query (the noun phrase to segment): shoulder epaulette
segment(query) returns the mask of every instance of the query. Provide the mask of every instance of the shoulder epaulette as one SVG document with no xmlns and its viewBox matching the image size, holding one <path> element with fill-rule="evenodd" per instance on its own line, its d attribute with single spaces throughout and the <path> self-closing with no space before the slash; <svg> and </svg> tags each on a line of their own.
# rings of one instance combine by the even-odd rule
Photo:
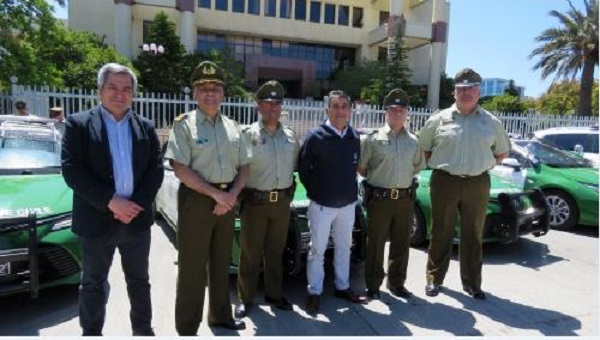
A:
<svg viewBox="0 0 600 340">
<path fill-rule="evenodd" d="M 240 125 L 241 132 L 245 133 L 245 131 L 246 133 L 249 129 L 250 131 L 251 125 L 242 125 L 241 127 Z"/>
<path fill-rule="evenodd" d="M 174 120 L 178 122 L 184 120 L 188 118 L 189 114 L 188 113 L 185 113 L 178 115 Z"/>
</svg>

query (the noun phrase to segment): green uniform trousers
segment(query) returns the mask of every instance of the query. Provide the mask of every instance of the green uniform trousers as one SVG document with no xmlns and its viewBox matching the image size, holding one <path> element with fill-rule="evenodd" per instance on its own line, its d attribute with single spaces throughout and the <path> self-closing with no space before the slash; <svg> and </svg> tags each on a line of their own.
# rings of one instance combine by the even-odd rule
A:
<svg viewBox="0 0 600 340">
<path fill-rule="evenodd" d="M 371 199 L 367 206 L 368 219 L 367 234 L 367 248 L 365 270 L 366 287 L 370 290 L 379 290 L 385 276 L 384 267 L 384 255 L 385 243 L 390 240 L 387 275 L 388 275 L 387 287 L 398 287 L 403 286 L 407 275 L 407 268 L 409 256 L 410 236 L 414 213 L 414 202 L 408 197 L 394 199 L 385 199 L 379 200 Z"/>
<path fill-rule="evenodd" d="M 487 172 L 477 176 L 462 178 L 440 170 L 433 170 L 430 182 L 430 188 L 432 207 L 432 226 L 426 274 L 427 283 L 442 285 L 448 269 L 458 212 L 460 213 L 460 225 L 461 223 L 459 254 L 461 279 L 463 286 L 481 288 L 482 254 L 482 239 L 490 188 L 490 178 Z"/>
<path fill-rule="evenodd" d="M 225 215 L 217 216 L 212 213 L 215 202 L 210 197 L 198 193 L 181 184 L 178 193 L 178 229 L 177 233 L 178 251 L 178 272 L 175 308 L 175 317 L 176 329 L 179 335 L 195 335 L 203 318 L 203 309 L 206 283 L 208 278 L 209 296 L 208 323 L 221 323 L 230 321 L 232 317 L 232 311 L 229 290 L 229 271 L 234 230 L 235 213 L 233 209 Z"/>
<path fill-rule="evenodd" d="M 283 276 L 282 257 L 287 239 L 290 217 L 290 198 L 281 198 L 276 202 L 263 202 L 245 203 L 241 212 L 241 223 L 240 242 L 241 246 L 240 263 L 238 275 L 238 296 L 243 303 L 252 303 L 256 295 L 261 265 L 264 258 L 264 284 L 265 296 L 275 299 L 282 298 L 282 284 Z"/>
</svg>

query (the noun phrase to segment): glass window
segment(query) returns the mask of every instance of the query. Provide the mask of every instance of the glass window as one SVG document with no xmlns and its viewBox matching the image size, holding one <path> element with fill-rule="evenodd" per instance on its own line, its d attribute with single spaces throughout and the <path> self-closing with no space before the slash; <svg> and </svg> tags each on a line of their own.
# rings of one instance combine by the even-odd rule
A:
<svg viewBox="0 0 600 340">
<path fill-rule="evenodd" d="M 310 6 L 310 21 L 316 23 L 320 23 L 321 9 L 321 3 L 318 1 L 311 1 Z"/>
<path fill-rule="evenodd" d="M 331 4 L 325 4 L 325 8 L 324 13 L 325 16 L 324 21 L 326 24 L 335 24 L 335 5 Z"/>
<path fill-rule="evenodd" d="M 260 0 L 248 0 L 248 13 L 251 14 L 259 15 L 260 13 Z"/>
<path fill-rule="evenodd" d="M 295 19 L 305 21 L 306 19 L 306 0 L 296 0 L 295 5 Z"/>
<path fill-rule="evenodd" d="M 340 5 L 338 8 L 338 24 L 341 25 L 348 26 L 349 24 L 349 6 Z"/>
<path fill-rule="evenodd" d="M 291 1 L 293 0 L 280 0 L 280 18 L 291 18 L 291 10 L 292 6 Z"/>
<path fill-rule="evenodd" d="M 264 0 L 264 15 L 270 17 L 275 17 L 276 15 L 276 0 Z"/>
<path fill-rule="evenodd" d="M 228 0 L 214 0 L 216 1 L 215 5 L 215 9 L 217 10 L 224 11 L 228 11 Z"/>
<path fill-rule="evenodd" d="M 148 20 L 144 20 L 143 23 L 143 33 L 142 40 L 145 44 L 150 38 L 150 30 L 152 23 L 152 21 Z"/>
<path fill-rule="evenodd" d="M 363 8 L 357 7 L 353 7 L 352 14 L 352 26 L 355 27 L 359 28 L 363 27 Z"/>
<path fill-rule="evenodd" d="M 246 12 L 245 11 L 245 0 L 233 0 L 233 3 L 232 8 L 233 12 L 242 13 Z"/>
<path fill-rule="evenodd" d="M 198 7 L 201 8 L 206 8 L 210 9 L 211 7 L 211 0 L 198 0 Z"/>
<path fill-rule="evenodd" d="M 388 20 L 390 13 L 386 11 L 380 11 L 379 16 L 379 25 L 382 25 L 388 22 Z"/>
</svg>

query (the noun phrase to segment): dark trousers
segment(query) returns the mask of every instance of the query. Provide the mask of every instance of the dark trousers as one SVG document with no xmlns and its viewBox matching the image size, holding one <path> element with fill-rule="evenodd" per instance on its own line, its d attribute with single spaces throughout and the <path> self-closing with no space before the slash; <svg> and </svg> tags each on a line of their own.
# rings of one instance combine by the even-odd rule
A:
<svg viewBox="0 0 600 340">
<path fill-rule="evenodd" d="M 94 237 L 80 237 L 83 251 L 83 268 L 79 296 L 79 321 L 84 335 L 101 335 L 105 319 L 107 301 L 109 296 L 110 286 L 107 279 L 112 262 L 114 253 L 117 247 L 121 256 L 121 263 L 125 278 L 131 307 L 130 318 L 133 334 L 144 334 L 151 330 L 152 308 L 148 270 L 149 266 L 150 236 L 150 229 L 139 230 L 124 226 L 115 233 Z"/>
<path fill-rule="evenodd" d="M 367 235 L 367 249 L 365 269 L 365 277 L 367 289 L 372 290 L 379 290 L 385 275 L 384 268 L 384 257 L 385 243 L 390 239 L 390 246 L 388 260 L 388 287 L 399 287 L 405 284 L 409 256 L 410 236 L 414 213 L 414 203 L 409 197 L 394 200 L 390 199 L 377 200 L 373 199 L 367 205 L 368 218 Z"/>
<path fill-rule="evenodd" d="M 178 251 L 178 274 L 175 307 L 175 319 L 176 329 L 179 335 L 195 335 L 203 318 L 203 310 L 206 284 L 208 280 L 209 296 L 208 323 L 225 323 L 232 320 L 232 312 L 229 291 L 229 271 L 234 231 L 235 210 L 221 216 L 217 216 L 212 213 L 215 202 L 209 197 L 198 193 L 181 184 L 178 193 L 178 229 L 177 233 Z"/>
<path fill-rule="evenodd" d="M 244 303 L 252 303 L 256 295 L 261 264 L 264 257 L 264 275 L 265 295 L 271 298 L 278 299 L 282 297 L 282 282 L 283 278 L 282 257 L 287 238 L 290 216 L 290 198 L 283 198 L 275 202 L 259 202 L 245 204 L 241 213 L 241 226 L 240 241 L 241 245 L 240 264 L 238 276 L 238 293 L 240 300 Z"/>
<path fill-rule="evenodd" d="M 482 260 L 482 240 L 490 188 L 490 178 L 487 172 L 475 177 L 461 178 L 440 170 L 434 170 L 430 181 L 432 208 L 432 226 L 426 274 L 428 283 L 442 284 L 448 269 L 457 217 L 459 211 L 461 221 L 459 254 L 462 285 L 480 289 L 481 284 Z"/>
</svg>

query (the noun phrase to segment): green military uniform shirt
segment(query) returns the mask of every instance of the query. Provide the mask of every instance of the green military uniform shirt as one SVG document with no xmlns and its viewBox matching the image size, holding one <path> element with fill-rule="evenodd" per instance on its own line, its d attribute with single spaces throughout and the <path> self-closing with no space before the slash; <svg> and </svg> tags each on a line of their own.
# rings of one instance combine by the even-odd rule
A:
<svg viewBox="0 0 600 340">
<path fill-rule="evenodd" d="M 428 163 L 431 168 L 443 170 L 451 174 L 461 176 L 476 176 L 492 168 L 496 162 L 494 155 L 510 152 L 510 140 L 499 119 L 490 113 L 478 106 L 472 114 L 465 116 L 461 115 L 455 104 L 449 108 L 431 116 L 418 133 L 419 142 L 423 150 L 432 153 Z"/>
<path fill-rule="evenodd" d="M 291 129 L 278 124 L 276 132 L 272 135 L 264 126 L 261 119 L 253 124 L 243 132 L 246 139 L 246 143 L 251 147 L 252 158 L 250 162 L 250 172 L 246 187 L 262 190 L 284 189 L 293 185 L 293 172 L 296 164 L 300 146 L 296 133 Z"/>
<path fill-rule="evenodd" d="M 367 169 L 367 180 L 369 184 L 377 187 L 388 188 L 406 188 L 410 187 L 414 175 L 425 167 L 425 160 L 424 155 L 418 143 L 416 136 L 404 129 L 400 133 L 394 134 L 387 123 L 384 127 L 369 134 L 361 143 L 361 155 L 359 165 Z"/>
<path fill-rule="evenodd" d="M 174 160 L 189 167 L 201 176 L 206 181 L 212 183 L 228 183 L 233 181 L 237 174 L 239 167 L 249 163 L 251 154 L 236 122 L 225 116 L 217 113 L 214 125 L 203 112 L 198 109 L 183 114 L 176 118 L 169 136 L 168 146 L 166 151 L 165 158 Z"/>
</svg>

